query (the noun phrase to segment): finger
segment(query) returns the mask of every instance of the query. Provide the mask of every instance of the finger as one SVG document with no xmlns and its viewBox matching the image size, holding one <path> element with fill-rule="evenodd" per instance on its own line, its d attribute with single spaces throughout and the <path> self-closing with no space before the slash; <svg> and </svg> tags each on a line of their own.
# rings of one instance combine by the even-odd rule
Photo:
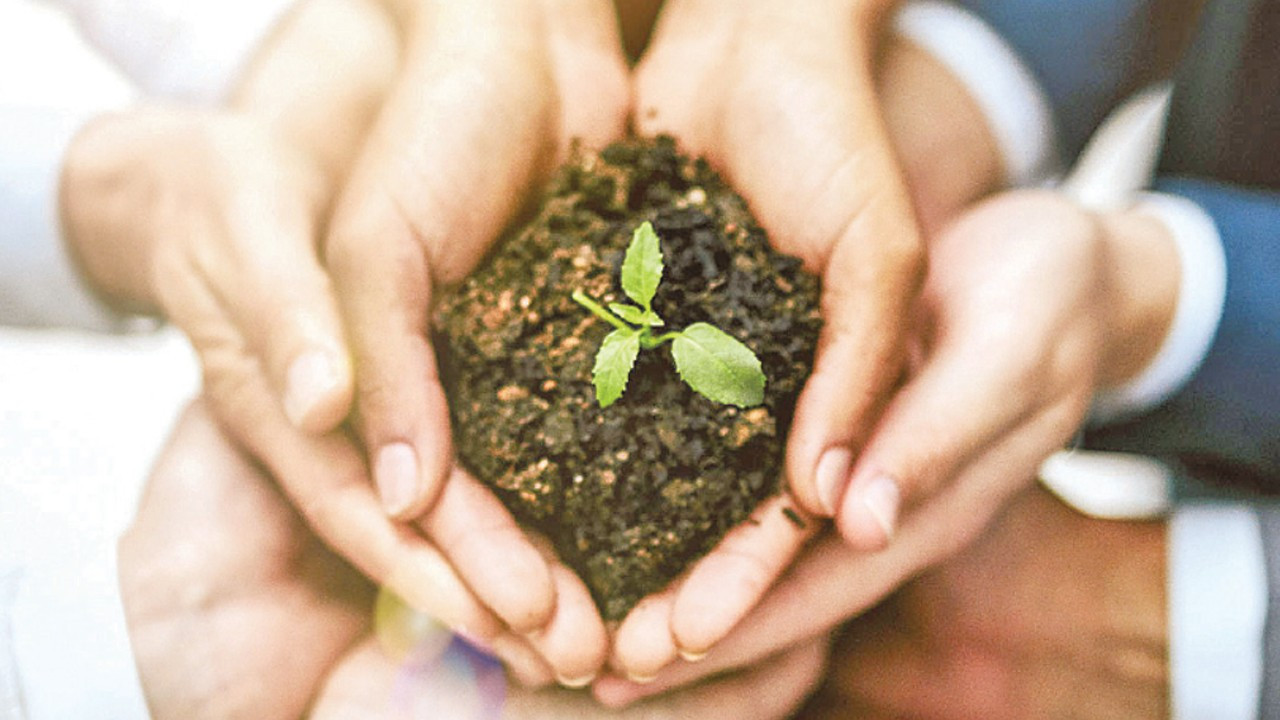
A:
<svg viewBox="0 0 1280 720">
<path fill-rule="evenodd" d="M 426 256 L 416 236 L 381 195 L 367 207 L 337 212 L 327 258 L 340 297 L 355 362 L 359 430 L 369 453 L 374 480 L 386 512 L 395 517 L 415 517 L 426 511 L 438 496 L 451 470 L 452 453 L 446 400 L 438 378 L 435 358 L 427 337 L 427 314 L 431 301 L 431 280 Z"/>
<path fill-rule="evenodd" d="M 555 674 L 552 668 L 527 639 L 507 632 L 494 639 L 490 644 L 489 649 L 502 660 L 511 678 L 527 689 L 536 689 L 548 686 L 555 680 Z"/>
<path fill-rule="evenodd" d="M 678 650 L 671 632 L 671 621 L 676 589 L 674 584 L 666 589 L 642 599 L 626 616 L 615 632 L 610 664 L 612 669 L 638 684 L 651 682 L 660 671 L 678 658 Z"/>
<path fill-rule="evenodd" d="M 1069 412 L 1061 406 L 1042 412 L 965 466 L 951 483 L 906 516 L 897 540 L 882 551 L 871 553 L 852 549 L 840 537 L 828 534 L 812 545 L 764 599 L 746 622 L 740 624 L 699 663 L 678 662 L 663 670 L 655 680 L 643 685 L 609 678 L 610 692 L 632 698 L 646 697 L 731 669 L 747 665 L 803 639 L 820 634 L 877 603 L 922 569 L 942 561 L 970 543 L 1017 490 L 1029 484 L 1044 454 L 1044 437 L 1060 431 Z"/>
<path fill-rule="evenodd" d="M 681 656 L 692 663 L 698 661 L 750 611 L 801 550 L 805 541 L 817 531 L 819 521 L 804 518 L 793 509 L 794 502 L 787 496 L 779 496 L 763 502 L 750 519 L 731 531 L 708 555 L 696 562 L 689 574 L 677 587 L 671 618 L 671 631 Z"/>
<path fill-rule="evenodd" d="M 1028 394 L 1038 393 L 1034 387 L 1018 393 L 1016 369 L 995 361 L 986 349 L 993 346 L 982 337 L 997 331 L 980 328 L 965 329 L 963 338 L 943 335 L 923 369 L 893 397 L 853 467 L 847 489 L 839 501 L 835 524 L 843 536 L 855 549 L 879 550 L 895 535 L 901 510 L 929 494 L 1033 410 Z"/>
<path fill-rule="evenodd" d="M 596 678 L 608 655 L 609 643 L 604 624 L 586 587 L 576 574 L 562 564 L 554 563 L 551 569 L 556 592 L 555 613 L 546 627 L 528 635 L 527 639 L 554 670 L 558 684 L 574 689 L 585 687 Z"/>
<path fill-rule="evenodd" d="M 313 438 L 293 428 L 273 398 L 256 362 L 245 353 L 244 345 L 226 323 L 206 325 L 207 331 L 191 336 L 205 364 L 206 393 L 224 427 L 252 454 L 264 463 L 306 521 L 327 544 L 375 581 L 388 586 L 412 606 L 473 637 L 488 638 L 503 630 L 500 621 L 476 598 L 437 549 L 408 528 L 396 525 L 382 513 L 368 481 L 360 454 L 348 438 L 338 433 Z"/>
<path fill-rule="evenodd" d="M 622 717 L 648 718 L 652 716 L 736 720 L 779 720 L 793 715 L 818 685 L 825 667 L 827 643 L 825 637 L 786 651 L 744 671 L 629 709 Z"/>
<path fill-rule="evenodd" d="M 478 597 L 516 632 L 526 633 L 545 626 L 552 616 L 556 603 L 556 595 L 548 563 L 497 498 L 464 471 L 455 467 L 430 513 L 420 521 L 421 527 Z"/>
<path fill-rule="evenodd" d="M 847 484 L 855 450 L 862 443 L 903 365 L 902 319 L 907 317 L 924 275 L 923 253 L 906 198 L 893 189 L 868 202 L 850 223 L 832 253 L 823 277 L 822 311 L 824 322 L 814 369 L 797 402 L 795 421 L 788 440 L 787 465 L 791 490 L 806 509 L 822 516 L 834 516 Z M 886 161 L 881 173 L 896 175 Z"/>
<path fill-rule="evenodd" d="M 322 433 L 333 429 L 349 413 L 353 390 L 351 367 L 332 286 L 316 255 L 316 227 L 304 216 L 309 210 L 299 207 L 281 207 L 291 201 L 272 203 L 258 194 L 251 212 L 240 213 L 239 227 L 229 228 L 239 246 L 254 257 L 237 260 L 238 270 L 227 270 L 237 280 L 219 297 L 255 354 L 262 359 L 263 368 L 290 422 L 309 433 Z"/>
</svg>

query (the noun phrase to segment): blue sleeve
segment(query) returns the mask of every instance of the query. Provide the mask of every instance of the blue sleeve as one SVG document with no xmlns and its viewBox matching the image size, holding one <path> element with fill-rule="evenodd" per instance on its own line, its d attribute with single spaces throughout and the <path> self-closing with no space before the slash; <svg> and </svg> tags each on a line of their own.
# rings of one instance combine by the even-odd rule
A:
<svg viewBox="0 0 1280 720">
<path fill-rule="evenodd" d="M 1198 478 L 1222 480 L 1241 489 L 1280 491 L 1280 193 L 1244 189 L 1200 180 L 1166 179 L 1157 184 L 1158 190 L 1184 196 L 1204 208 L 1216 223 L 1224 246 L 1227 265 L 1227 289 L 1222 319 L 1208 355 L 1185 387 L 1151 413 L 1122 424 L 1104 428 L 1090 435 L 1089 444 L 1096 448 L 1140 452 L 1174 459 Z"/>
<path fill-rule="evenodd" d="M 1052 103 L 1060 134 L 1062 158 L 1070 159 L 1076 156 L 1094 130 L 1118 100 L 1130 90 L 1143 65 L 1151 40 L 1152 0 L 959 0 L 961 4 L 980 16 L 1012 46 L 1036 76 Z"/>
</svg>

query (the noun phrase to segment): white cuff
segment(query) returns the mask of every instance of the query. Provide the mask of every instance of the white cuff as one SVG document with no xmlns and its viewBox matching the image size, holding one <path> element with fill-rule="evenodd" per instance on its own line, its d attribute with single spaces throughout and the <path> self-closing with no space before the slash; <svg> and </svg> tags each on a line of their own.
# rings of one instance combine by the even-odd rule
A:
<svg viewBox="0 0 1280 720">
<path fill-rule="evenodd" d="M 1171 698 L 1173 720 L 1254 720 L 1257 716 L 1263 673 L 1264 633 L 1268 601 L 1266 567 L 1258 515 L 1247 506 L 1193 505 L 1177 510 L 1169 527 L 1169 599 Z"/>
<path fill-rule="evenodd" d="M 88 288 L 62 239 L 59 202 L 61 170 L 67 147 L 86 122 L 107 108 L 41 108 L 0 106 L 0 225 L 0 324 L 32 326 L 61 325 L 104 331 L 118 331 L 125 328 L 127 319 L 106 307 Z"/>
<path fill-rule="evenodd" d="M 183 2 L 168 0 L 69 0 L 68 4 L 83 34 L 116 64 L 147 93 L 207 104 L 218 104 L 231 91 L 254 51 L 292 5 L 294 0 L 187 0 Z"/>
<path fill-rule="evenodd" d="M 13 653 L 11 610 L 21 576 L 20 571 L 13 568 L 7 568 L 0 564 L 0 717 L 9 720 L 27 720 L 23 707 L 20 682 Z"/>
<path fill-rule="evenodd" d="M 955 5 L 939 0 L 911 0 L 895 16 L 894 27 L 897 33 L 925 49 L 957 77 L 984 113 L 1002 156 L 1006 183 L 1011 186 L 1037 185 L 1058 171 L 1056 130 L 1050 102 L 1033 75 L 1010 46 L 979 17 Z"/>
<path fill-rule="evenodd" d="M 115 543 L 106 541 L 86 546 L 76 562 L 59 562 L 26 568 L 13 609 L 14 652 L 29 720 L 61 720 L 67 718 L 111 718 L 115 720 L 145 719 L 150 717 L 136 668 L 120 594 Z"/>
<path fill-rule="evenodd" d="M 1192 201 L 1178 196 L 1156 193 L 1143 193 L 1134 209 L 1162 221 L 1170 232 L 1179 256 L 1180 284 L 1176 310 L 1167 335 L 1152 361 L 1138 376 L 1121 386 L 1098 392 L 1090 414 L 1093 422 L 1104 423 L 1131 416 L 1156 407 L 1178 391 L 1197 371 L 1210 350 L 1222 315 L 1227 283 L 1226 260 L 1219 233 L 1211 217 Z"/>
</svg>

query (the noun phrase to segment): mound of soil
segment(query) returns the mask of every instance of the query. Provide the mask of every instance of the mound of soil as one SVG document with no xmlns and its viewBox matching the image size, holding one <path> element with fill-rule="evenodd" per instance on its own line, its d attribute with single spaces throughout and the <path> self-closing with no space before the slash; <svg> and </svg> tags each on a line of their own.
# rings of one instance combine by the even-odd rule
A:
<svg viewBox="0 0 1280 720">
<path fill-rule="evenodd" d="M 518 519 L 547 535 L 564 561 L 581 575 L 607 620 L 621 618 L 640 598 L 662 588 L 779 488 L 785 439 L 798 393 L 811 367 L 820 327 L 817 280 L 802 270 L 800 261 L 774 252 L 742 201 L 704 162 L 679 155 L 671 138 L 619 142 L 598 154 L 580 153 L 557 173 L 535 218 L 501 244 L 486 264 L 442 302 L 435 319 L 443 375 L 453 415 L 456 448 L 462 464 L 493 489 Z M 591 381 L 595 354 L 610 327 L 570 299 L 576 288 L 602 303 L 625 301 L 618 278 L 624 254 L 636 226 L 649 219 L 660 237 L 666 268 L 653 307 L 675 331 L 705 320 L 741 340 L 760 357 L 767 380 L 764 405 L 745 410 L 712 402 L 691 390 L 677 375 L 668 346 L 641 352 L 623 397 L 608 409 L 599 408 Z"/>
</svg>

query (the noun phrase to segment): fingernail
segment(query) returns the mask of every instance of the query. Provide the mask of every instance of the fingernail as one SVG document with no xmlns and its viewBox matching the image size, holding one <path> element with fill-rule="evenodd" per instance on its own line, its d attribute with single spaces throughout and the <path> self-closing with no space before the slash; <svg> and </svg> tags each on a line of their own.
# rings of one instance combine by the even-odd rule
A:
<svg viewBox="0 0 1280 720">
<path fill-rule="evenodd" d="M 419 472 L 416 454 L 411 446 L 406 443 L 401 442 L 386 445 L 379 451 L 375 465 L 374 475 L 384 508 L 389 515 L 396 516 L 408 509 L 416 499 L 419 477 Z"/>
<path fill-rule="evenodd" d="M 679 651 L 680 656 L 686 661 L 692 663 L 696 663 L 706 658 L 708 651 L 704 651 L 698 652 L 681 649 Z"/>
<path fill-rule="evenodd" d="M 289 419 L 295 426 L 302 426 L 308 414 L 325 395 L 333 390 L 341 381 L 337 364 L 329 352 L 313 350 L 299 355 L 292 363 L 287 372 L 284 397 L 284 408 Z"/>
<path fill-rule="evenodd" d="M 634 683 L 642 685 L 649 684 L 655 681 L 658 676 L 656 674 L 646 675 L 628 672 L 627 675 L 628 680 Z"/>
<path fill-rule="evenodd" d="M 826 451 L 820 459 L 815 472 L 815 482 L 819 501 L 826 516 L 834 516 L 841 493 L 848 479 L 852 463 L 852 453 L 848 448 L 835 447 Z"/>
<path fill-rule="evenodd" d="M 565 677 L 557 674 L 557 682 L 564 687 L 572 689 L 581 689 L 591 684 L 597 678 L 597 673 L 592 673 L 578 678 Z"/>
<path fill-rule="evenodd" d="M 899 485 L 896 480 L 887 475 L 877 475 L 862 488 L 860 494 L 860 501 L 867 511 L 879 525 L 884 532 L 887 539 L 892 539 L 895 532 L 901 495 Z"/>
</svg>

